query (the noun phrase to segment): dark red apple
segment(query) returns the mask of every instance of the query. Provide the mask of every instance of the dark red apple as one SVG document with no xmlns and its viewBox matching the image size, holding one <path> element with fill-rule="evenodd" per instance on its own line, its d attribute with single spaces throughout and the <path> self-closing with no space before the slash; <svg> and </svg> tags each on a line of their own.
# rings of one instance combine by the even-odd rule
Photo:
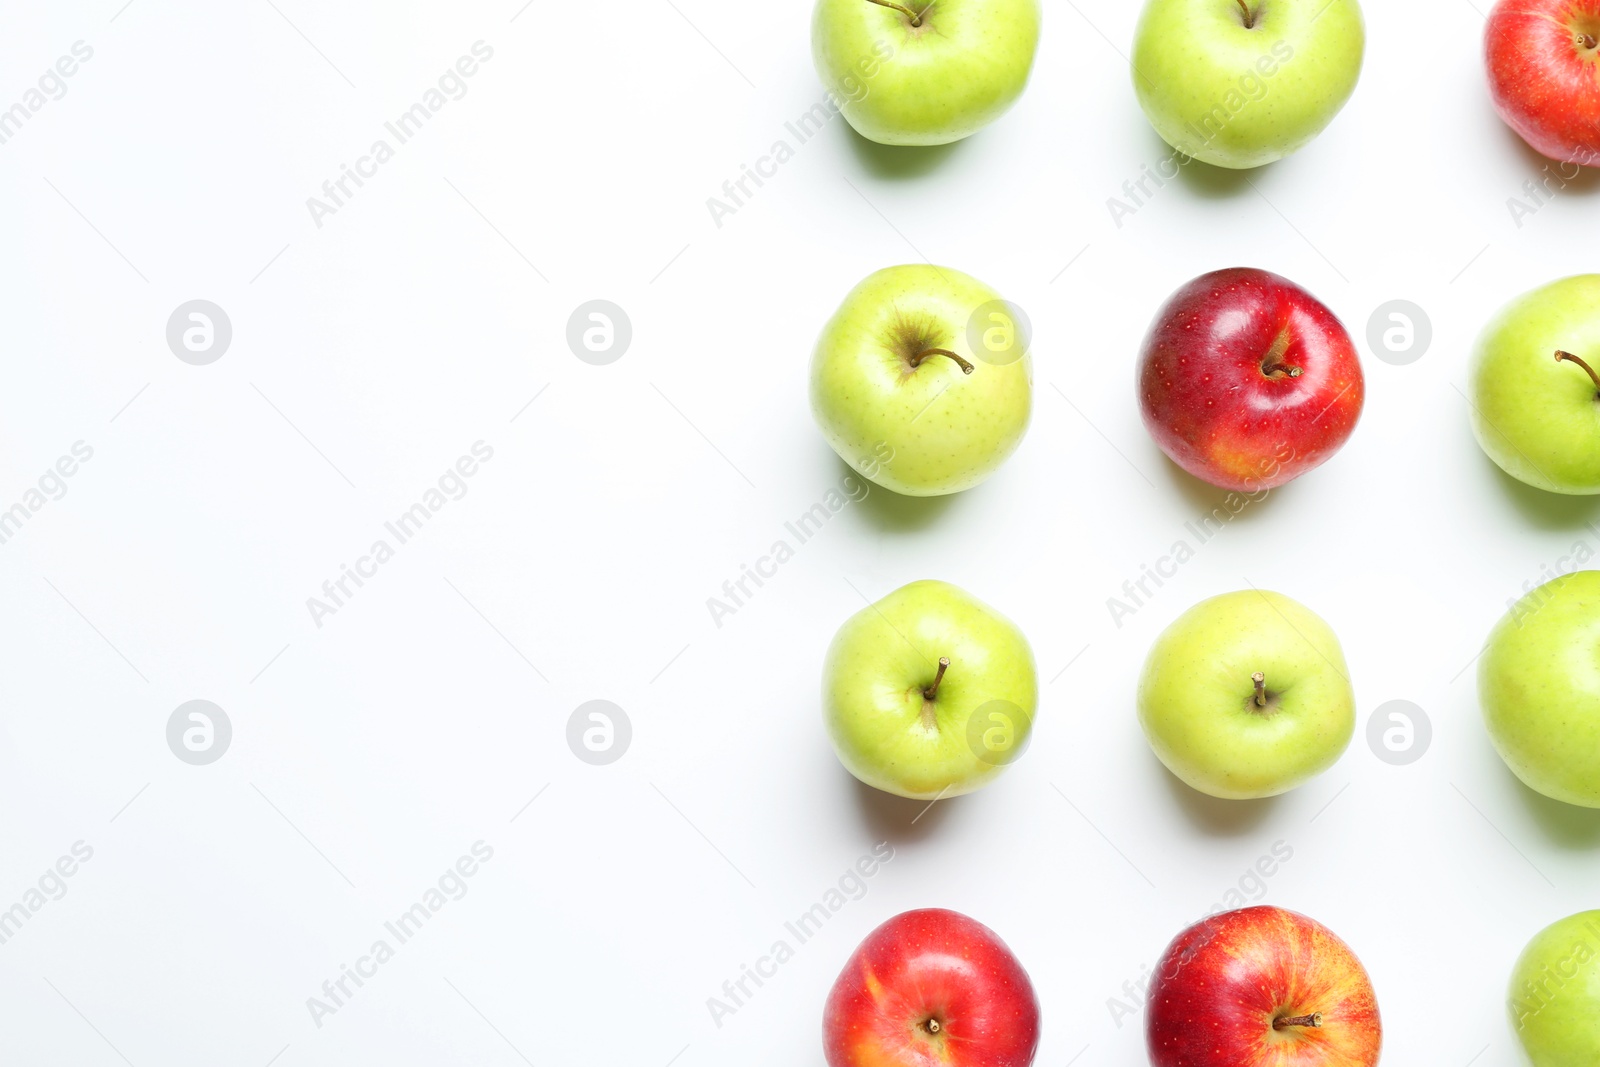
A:
<svg viewBox="0 0 1600 1067">
<path fill-rule="evenodd" d="M 1360 417 L 1364 400 L 1364 381 L 1357 353 L 1346 330 L 1333 313 L 1304 289 L 1277 274 L 1250 268 L 1232 268 L 1204 274 L 1178 289 L 1157 314 L 1144 341 L 1138 369 L 1139 401 L 1145 427 L 1168 457 L 1195 477 L 1229 490 L 1254 491 L 1274 488 L 1320 465 L 1343 445 Z"/>
<path fill-rule="evenodd" d="M 880 925 L 859 945 L 834 984 L 825 1007 L 823 1031 L 825 1056 L 830 1067 L 1027 1067 L 1034 1059 L 1039 1037 L 1039 1007 L 1031 982 L 1014 955 L 993 931 L 965 915 L 939 908 L 905 912 Z"/>
<path fill-rule="evenodd" d="M 1485 39 L 1485 60 L 1493 103 L 1502 118 L 1535 150 L 1553 160 L 1587 166 L 1600 165 L 1600 0 L 1499 0 L 1488 18 Z"/>
<path fill-rule="evenodd" d="M 1348 946 L 1326 927 L 1302 915 L 1276 907 L 1256 906 L 1213 916 L 1184 930 L 1168 947 L 1152 978 L 1147 1016 L 1147 1044 L 1152 1067 L 1371 1067 L 1378 1063 L 1383 1030 L 1368 973 Z"/>
</svg>

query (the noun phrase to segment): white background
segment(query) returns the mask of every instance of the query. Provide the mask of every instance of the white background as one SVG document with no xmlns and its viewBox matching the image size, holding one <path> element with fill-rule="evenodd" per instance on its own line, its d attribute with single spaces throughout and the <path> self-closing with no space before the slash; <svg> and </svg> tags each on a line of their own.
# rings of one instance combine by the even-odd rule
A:
<svg viewBox="0 0 1600 1067">
<path fill-rule="evenodd" d="M 1592 532 L 1597 502 L 1549 497 L 1502 477 L 1473 443 L 1461 389 L 1470 342 L 1491 310 L 1531 286 L 1590 268 L 1595 182 L 1581 178 L 1517 228 L 1505 203 L 1544 167 L 1492 114 L 1479 61 L 1482 14 L 1467 0 L 1371 4 L 1364 80 L 1332 128 L 1293 159 L 1242 177 L 1193 167 L 1117 229 L 1105 200 L 1167 153 L 1137 109 L 1125 63 L 1138 5 L 1049 2 L 1032 84 L 1010 115 L 965 143 L 911 155 L 862 143 L 837 119 L 718 229 L 704 203 L 818 99 L 806 5 L 669 0 L 400 3 L 150 0 L 25 5 L 11 0 L 0 37 L 0 103 L 10 106 L 78 39 L 95 55 L 0 153 L 6 256 L 0 438 L 0 505 L 10 506 L 78 439 L 95 455 L 0 553 L 0 907 L 10 906 L 78 839 L 95 855 L 0 953 L 0 1060 L 24 1065 L 820 1064 L 820 1005 L 844 958 L 873 926 L 907 907 L 953 906 L 996 928 L 1032 973 L 1045 1015 L 1039 1064 L 1143 1064 L 1140 1017 L 1115 1025 L 1107 1003 L 1279 840 L 1294 850 L 1263 898 L 1326 921 L 1371 969 L 1386 1024 L 1386 1063 L 1515 1063 L 1502 1003 L 1511 961 L 1537 928 L 1594 904 L 1600 815 L 1539 799 L 1514 781 L 1487 744 L 1468 666 L 1508 600 Z M 1035 329 L 1036 416 L 1022 448 L 989 483 L 955 498 L 852 503 L 719 630 L 704 603 L 846 473 L 810 422 L 805 373 L 815 332 L 849 287 L 874 268 L 926 258 L 976 274 L 1028 311 Z M 1222 497 L 1168 465 L 1138 423 L 1131 370 L 1139 338 L 1165 296 L 1196 273 L 1233 264 L 1272 268 L 1307 286 L 1343 317 L 1364 352 L 1366 416 L 1338 457 L 1239 517 L 1119 630 L 1104 603 Z M 1044 693 L 1033 748 L 992 788 L 929 810 L 860 788 L 837 764 L 819 723 L 819 659 L 836 626 L 863 603 L 922 576 L 952 580 L 1014 617 L 1034 644 Z M 1341 635 L 1360 703 L 1357 739 L 1334 769 L 1288 796 L 1254 805 L 1211 802 L 1174 783 L 1149 752 L 1132 712 L 1133 680 L 1152 637 L 1191 602 L 1251 583 L 1302 599 Z M 495 449 L 469 488 L 319 629 L 305 603 L 480 439 Z M 305 203 L 481 38 L 495 53 L 455 100 L 319 230 Z M 305 1005 L 480 838 L 495 849 L 469 888 L 319 1029 Z M 715 1027 L 705 1005 L 876 841 L 888 839 L 897 856 L 736 1014 Z M 1433 748 L 1414 766 L 1386 766 L 1366 747 L 1366 717 L 1390 699 L 1415 700 L 1434 722 Z M 195 697 L 216 701 L 233 721 L 232 748 L 209 767 L 180 763 L 164 740 L 172 709 Z M 233 346 L 209 367 L 180 363 L 163 336 L 172 309 L 202 297 L 232 317 Z M 627 309 L 633 345 L 610 367 L 580 363 L 564 342 L 568 315 L 594 297 Z M 1434 343 L 1409 367 L 1378 362 L 1364 340 L 1372 309 L 1400 297 L 1427 309 Z M 584 765 L 564 741 L 573 708 L 601 697 L 627 710 L 634 741 L 615 765 Z"/>
</svg>

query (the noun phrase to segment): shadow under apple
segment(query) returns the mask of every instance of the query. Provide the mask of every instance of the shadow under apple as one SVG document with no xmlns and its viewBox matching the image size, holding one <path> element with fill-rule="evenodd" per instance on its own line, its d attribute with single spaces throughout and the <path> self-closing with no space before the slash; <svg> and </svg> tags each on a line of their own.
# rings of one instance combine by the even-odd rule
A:
<svg viewBox="0 0 1600 1067">
<path fill-rule="evenodd" d="M 961 150 L 971 137 L 947 144 L 932 146 L 897 146 L 880 144 L 860 135 L 841 118 L 837 123 L 863 169 L 874 177 L 882 180 L 907 181 L 919 179 L 941 165 L 948 158 Z"/>
<path fill-rule="evenodd" d="M 1229 800 L 1209 796 L 1189 786 L 1162 765 L 1161 773 L 1176 804 L 1198 830 L 1212 837 L 1238 837 L 1253 832 L 1270 814 L 1281 797 L 1271 797 L 1258 800 Z"/>
<path fill-rule="evenodd" d="M 867 517 L 867 521 L 881 532 L 894 533 L 915 532 L 926 528 L 938 521 L 954 504 L 960 493 L 931 497 L 914 497 L 902 495 L 872 483 L 868 483 L 868 491 L 854 507 Z M 851 474 L 865 482 L 865 478 L 843 461 L 839 460 L 840 477 Z M 965 492 L 972 493 L 981 486 Z"/>
<path fill-rule="evenodd" d="M 934 802 L 904 798 L 866 785 L 841 767 L 840 771 L 849 781 L 854 790 L 857 808 L 873 839 L 896 845 L 915 843 L 933 834 L 946 817 L 953 798 Z"/>
<path fill-rule="evenodd" d="M 1600 496 L 1571 495 L 1547 491 L 1528 485 L 1508 474 L 1480 450 L 1481 460 L 1493 469 L 1493 475 L 1502 492 L 1516 508 L 1525 520 L 1541 529 L 1576 531 L 1585 527 L 1600 517 Z"/>
<path fill-rule="evenodd" d="M 1533 148 L 1513 129 L 1502 122 L 1500 126 L 1503 136 L 1515 145 L 1513 149 L 1524 163 L 1528 179 L 1546 188 L 1546 192 L 1565 195 L 1590 196 L 1600 190 L 1600 169 L 1585 167 L 1550 159 Z"/>
<path fill-rule="evenodd" d="M 1244 170 L 1220 167 L 1184 155 L 1171 147 L 1152 128 L 1148 131 L 1153 153 L 1152 159 L 1161 160 L 1171 159 L 1177 166 L 1178 180 L 1195 195 L 1207 199 L 1229 199 L 1249 192 L 1249 180 L 1252 175 L 1263 172 L 1270 166 Z M 1171 170 L 1171 165 L 1157 172 L 1163 176 Z"/>
<path fill-rule="evenodd" d="M 1600 809 L 1592 809 L 1570 804 L 1547 797 L 1524 784 L 1509 768 L 1502 765 L 1504 773 L 1514 781 L 1514 790 L 1549 840 L 1563 849 L 1589 851 L 1600 843 Z"/>
<path fill-rule="evenodd" d="M 1263 514 L 1269 501 L 1290 489 L 1293 483 L 1268 491 L 1264 496 L 1259 493 L 1247 494 L 1239 491 L 1220 488 L 1190 474 L 1162 453 L 1160 467 L 1171 485 L 1181 494 L 1192 510 L 1196 524 L 1210 516 L 1213 524 L 1231 525 L 1248 521 L 1258 514 Z"/>
</svg>

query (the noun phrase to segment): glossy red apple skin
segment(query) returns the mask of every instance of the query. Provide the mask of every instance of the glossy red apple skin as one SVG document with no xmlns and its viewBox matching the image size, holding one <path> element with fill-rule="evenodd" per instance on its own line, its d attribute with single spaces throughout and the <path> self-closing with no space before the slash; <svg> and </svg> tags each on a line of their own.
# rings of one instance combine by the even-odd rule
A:
<svg viewBox="0 0 1600 1067">
<path fill-rule="evenodd" d="M 1257 906 L 1215 915 L 1190 927 L 1175 937 L 1154 972 L 1147 1012 L 1147 1045 L 1152 1067 L 1370 1067 L 1378 1063 L 1382 1040 L 1381 1021 L 1369 976 L 1350 948 L 1326 927 L 1305 916 L 1277 907 Z M 1319 1014 L 1322 1025 L 1274 1028 L 1274 1020 Z"/>
<path fill-rule="evenodd" d="M 1144 341 L 1137 372 L 1140 409 L 1146 429 L 1170 459 L 1197 478 L 1226 489 L 1248 492 L 1275 488 L 1322 464 L 1345 443 L 1359 419 L 1364 404 L 1364 379 L 1355 346 L 1337 317 L 1306 290 L 1279 275 L 1253 268 L 1229 268 L 1199 276 L 1180 288 L 1158 312 Z"/>
<path fill-rule="evenodd" d="M 823 1023 L 824 1050 L 829 1067 L 1026 1067 L 1034 1061 L 1040 1030 L 1039 1004 L 1028 976 L 1005 943 L 988 927 L 958 912 L 924 908 L 896 915 L 869 934 L 849 959 L 828 996 Z"/>
<path fill-rule="evenodd" d="M 1586 166 L 1600 166 L 1600 46 L 1600 0 L 1499 0 L 1488 18 L 1485 35 L 1485 60 L 1492 99 L 1501 118 L 1539 153 L 1554 160 Z"/>
</svg>

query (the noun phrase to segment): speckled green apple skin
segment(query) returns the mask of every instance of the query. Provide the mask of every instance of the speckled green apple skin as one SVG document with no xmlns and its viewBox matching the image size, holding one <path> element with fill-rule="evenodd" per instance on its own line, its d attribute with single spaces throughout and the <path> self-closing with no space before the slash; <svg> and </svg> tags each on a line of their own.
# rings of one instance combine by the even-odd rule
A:
<svg viewBox="0 0 1600 1067">
<path fill-rule="evenodd" d="M 847 463 L 878 485 L 908 496 L 939 496 L 967 489 L 988 478 L 1020 444 L 1031 417 L 1032 363 L 1028 354 L 1003 365 L 980 360 L 968 345 L 967 324 L 975 309 L 1001 298 L 994 290 L 960 271 L 924 264 L 890 267 L 871 274 L 851 291 L 820 333 L 811 364 L 810 391 L 813 414 L 826 440 Z M 906 359 L 908 349 L 942 347 L 963 356 L 975 368 L 969 376 L 948 357 L 930 356 L 913 368 Z"/>
<path fill-rule="evenodd" d="M 1573 914 L 1546 927 L 1529 942 L 1514 965 L 1508 991 L 1508 1012 L 1513 1030 L 1533 1067 L 1591 1067 L 1600 1062 L 1600 910 Z"/>
<path fill-rule="evenodd" d="M 1237 0 L 1148 0 L 1137 25 L 1132 62 L 1135 92 L 1150 123 L 1169 145 L 1189 156 L 1220 167 L 1243 170 L 1269 164 L 1300 149 L 1322 132 L 1345 105 L 1357 85 L 1363 61 L 1365 36 L 1362 12 L 1356 0 L 1248 0 L 1255 22 L 1248 28 Z"/>
<path fill-rule="evenodd" d="M 1325 622 L 1306 607 L 1279 593 L 1251 589 L 1216 596 L 1192 606 L 1160 635 L 1149 652 L 1137 687 L 1139 721 L 1156 755 L 1174 775 L 1201 792 L 1224 799 L 1253 799 L 1284 793 L 1329 768 L 1346 749 L 1354 731 L 1354 696 L 1339 641 Z M 1264 673 L 1269 711 L 1255 706 L 1254 672 Z"/>
<path fill-rule="evenodd" d="M 1554 359 L 1558 349 L 1579 356 L 1600 372 L 1600 273 L 1567 277 L 1519 296 L 1499 312 L 1480 334 L 1470 365 L 1469 394 L 1473 430 L 1482 448 L 1506 473 L 1531 486 L 1562 494 L 1589 495 L 1600 493 L 1600 404 L 1594 382 L 1578 364 Z"/>
<path fill-rule="evenodd" d="M 1000 613 L 956 586 L 934 579 L 910 583 L 853 615 L 838 630 L 825 656 L 822 691 L 825 724 L 842 764 L 860 781 L 881 790 L 913 799 L 946 798 L 972 792 L 995 778 L 1009 761 L 991 762 L 979 758 L 968 741 L 969 718 L 989 701 L 1005 700 L 1018 710 L 1013 747 L 1020 751 L 1031 732 L 1037 705 L 1036 669 L 1030 646 L 1021 631 Z M 951 660 L 931 707 L 922 692 L 934 681 L 941 656 Z"/>
<path fill-rule="evenodd" d="M 1492 742 L 1511 770 L 1530 788 L 1553 799 L 1590 808 L 1600 807 L 1600 571 L 1589 570 L 1561 576 L 1523 596 L 1493 628 L 1479 662 L 1478 681 L 1481 708 Z"/>
<path fill-rule="evenodd" d="M 1031 69 L 1040 33 L 1041 12 L 1038 0 L 939 0 L 930 7 L 927 0 L 904 0 L 903 7 L 925 12 L 918 27 L 904 13 L 864 0 L 818 0 L 812 18 L 812 48 L 817 72 L 852 127 L 865 138 L 888 145 L 921 146 L 945 144 L 965 138 L 1000 117 L 1024 91 Z"/>
</svg>

